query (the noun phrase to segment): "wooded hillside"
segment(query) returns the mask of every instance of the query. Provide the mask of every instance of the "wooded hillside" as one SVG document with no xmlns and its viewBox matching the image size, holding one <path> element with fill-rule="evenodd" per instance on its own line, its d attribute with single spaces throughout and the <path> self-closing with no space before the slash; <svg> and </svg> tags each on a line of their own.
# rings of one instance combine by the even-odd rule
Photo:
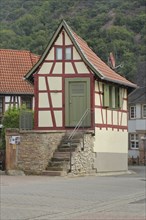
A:
<svg viewBox="0 0 146 220">
<path fill-rule="evenodd" d="M 0 3 L 0 23 L 1 21 L 0 32 L 1 39 L 0 44 L 0 48 L 22 49 L 29 50 L 34 53 L 41 55 L 57 27 L 62 19 L 65 19 L 66 21 L 76 33 L 84 39 L 97 55 L 107 63 L 108 57 L 111 51 L 115 54 L 116 60 L 116 65 L 123 64 L 123 68 L 118 68 L 117 71 L 131 80 L 133 79 L 136 69 L 138 63 L 145 60 L 146 42 L 146 14 L 145 12 L 146 0 L 88 0 L 12 0 L 2 0 Z"/>
</svg>

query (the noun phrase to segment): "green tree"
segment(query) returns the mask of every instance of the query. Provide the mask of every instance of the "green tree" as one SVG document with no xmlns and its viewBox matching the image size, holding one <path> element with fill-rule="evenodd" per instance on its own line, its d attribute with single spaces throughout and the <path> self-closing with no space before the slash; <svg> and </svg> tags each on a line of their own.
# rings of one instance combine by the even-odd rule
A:
<svg viewBox="0 0 146 220">
<path fill-rule="evenodd" d="M 20 109 L 15 107 L 16 106 L 9 108 L 4 114 L 2 122 L 3 125 L 2 130 L 2 143 L 0 147 L 3 148 L 5 148 L 5 132 L 6 128 L 19 128 L 19 119 Z"/>
</svg>

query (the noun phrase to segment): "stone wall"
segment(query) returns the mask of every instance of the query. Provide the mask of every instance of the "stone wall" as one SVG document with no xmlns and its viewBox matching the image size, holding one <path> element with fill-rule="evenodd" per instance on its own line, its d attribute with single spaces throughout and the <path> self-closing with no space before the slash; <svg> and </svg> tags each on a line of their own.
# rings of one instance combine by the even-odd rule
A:
<svg viewBox="0 0 146 220">
<path fill-rule="evenodd" d="M 75 152 L 73 153 L 71 162 L 72 166 L 71 174 L 74 175 L 79 175 L 92 174 L 96 172 L 96 170 L 94 170 L 94 166 L 95 154 L 93 149 L 94 147 L 94 137 L 90 134 L 85 134 L 84 137 L 84 145 L 83 147 L 83 143 L 82 139 L 81 141 L 77 148 Z M 84 147 L 84 151 L 83 149 Z"/>
<path fill-rule="evenodd" d="M 139 150 L 139 163 L 142 165 L 146 165 L 146 140 L 144 141 L 141 140 Z"/>
<path fill-rule="evenodd" d="M 6 165 L 6 170 L 11 169 L 19 169 L 24 171 L 25 173 L 30 174 L 41 174 L 42 171 L 45 170 L 47 165 L 53 154 L 53 153 L 57 147 L 59 145 L 62 138 L 65 134 L 64 132 L 50 132 L 28 131 L 20 131 L 16 129 L 7 129 L 6 134 Z M 12 136 L 20 136 L 20 143 L 15 145 L 10 143 L 10 137 Z M 13 155 L 13 160 L 12 162 L 10 156 L 12 153 L 17 155 Z"/>
</svg>

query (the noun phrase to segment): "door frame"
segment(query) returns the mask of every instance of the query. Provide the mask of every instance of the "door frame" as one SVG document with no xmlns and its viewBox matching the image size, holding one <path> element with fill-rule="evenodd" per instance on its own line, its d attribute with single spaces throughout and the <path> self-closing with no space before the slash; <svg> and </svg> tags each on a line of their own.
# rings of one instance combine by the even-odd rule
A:
<svg viewBox="0 0 146 220">
<path fill-rule="evenodd" d="M 69 100 L 70 96 L 69 91 L 69 86 L 70 82 L 86 82 L 87 84 L 86 94 L 87 100 L 87 108 L 91 109 L 91 94 L 90 90 L 91 92 L 90 88 L 91 84 L 90 86 L 90 78 L 85 77 L 83 78 L 78 77 L 74 78 L 65 78 L 65 127 L 75 127 L 70 125 L 69 126 L 70 117 L 69 110 L 70 112 L 69 105 Z M 90 126 L 87 127 L 90 127 L 91 125 L 91 115 L 90 117 Z"/>
</svg>

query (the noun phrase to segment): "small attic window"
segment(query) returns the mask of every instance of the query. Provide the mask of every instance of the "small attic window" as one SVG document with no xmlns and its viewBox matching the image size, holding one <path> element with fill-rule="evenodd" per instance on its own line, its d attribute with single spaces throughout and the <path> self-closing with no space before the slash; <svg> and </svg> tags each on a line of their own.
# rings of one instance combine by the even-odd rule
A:
<svg viewBox="0 0 146 220">
<path fill-rule="evenodd" d="M 71 60 L 72 58 L 72 48 L 70 47 L 66 47 L 65 50 L 65 60 Z"/>
<path fill-rule="evenodd" d="M 56 60 L 62 60 L 63 56 L 62 55 L 62 48 L 60 47 L 56 47 Z"/>
</svg>

